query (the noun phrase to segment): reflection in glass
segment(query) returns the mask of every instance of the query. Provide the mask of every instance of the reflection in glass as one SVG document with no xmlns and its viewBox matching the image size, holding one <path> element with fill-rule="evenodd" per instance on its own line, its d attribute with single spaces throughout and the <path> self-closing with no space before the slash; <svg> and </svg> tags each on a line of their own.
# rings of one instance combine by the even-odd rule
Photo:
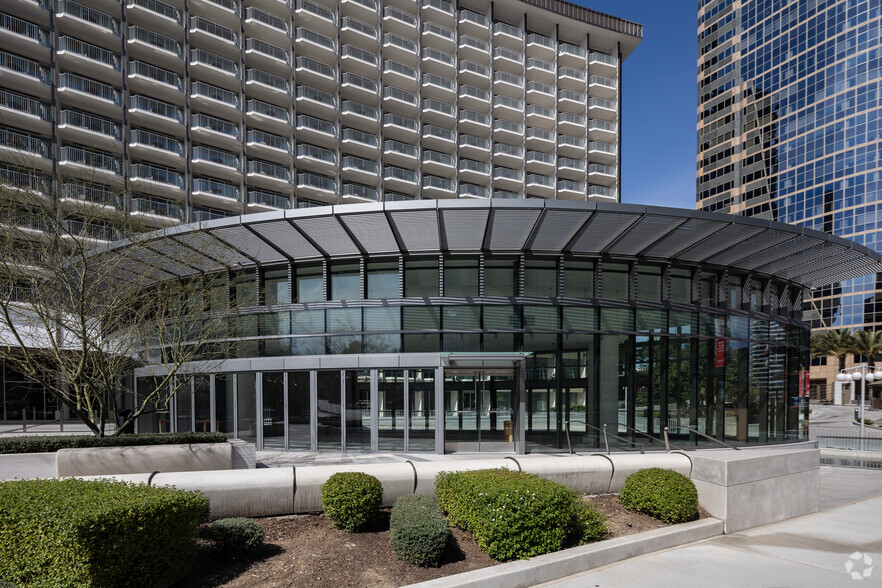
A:
<svg viewBox="0 0 882 588">
<path fill-rule="evenodd" d="M 414 451 L 433 451 L 435 447 L 435 370 L 408 370 L 408 382 L 410 407 L 409 438 L 409 450 Z"/>
<path fill-rule="evenodd" d="M 430 260 L 410 260 L 405 262 L 405 297 L 418 297 L 439 296 L 439 275 L 438 262 L 435 258 Z"/>
<path fill-rule="evenodd" d="M 289 442 L 288 449 L 294 451 L 307 451 L 311 449 L 310 436 L 310 372 L 288 372 L 288 430 Z"/>
<path fill-rule="evenodd" d="M 192 432 L 192 408 L 193 396 L 190 378 L 177 377 L 175 385 L 176 387 L 175 401 L 176 415 L 176 432 Z"/>
<path fill-rule="evenodd" d="M 588 299 L 594 297 L 594 266 L 593 262 L 567 260 L 564 265 L 564 296 L 577 298 Z"/>
<path fill-rule="evenodd" d="M 398 261 L 387 261 L 385 262 L 376 262 L 368 263 L 366 269 L 366 287 L 368 299 L 394 299 L 399 298 L 399 282 Z"/>
<path fill-rule="evenodd" d="M 404 402 L 404 371 L 398 370 L 390 371 L 382 370 L 378 372 L 378 394 L 377 398 L 378 408 L 378 450 L 382 452 L 387 451 L 404 451 L 404 433 L 405 425 Z"/>
<path fill-rule="evenodd" d="M 215 406 L 217 426 L 217 431 L 226 433 L 228 437 L 232 437 L 234 432 L 234 400 L 233 379 L 232 375 L 222 375 L 220 374 L 215 376 Z"/>
<path fill-rule="evenodd" d="M 556 262 L 552 260 L 527 260 L 525 267 L 525 275 L 524 292 L 526 296 L 549 297 L 554 297 L 557 295 L 556 290 Z"/>
<path fill-rule="evenodd" d="M 299 303 L 308 302 L 320 301 L 324 300 L 322 272 L 322 267 L 319 265 L 303 266 L 297 267 L 295 271 L 296 289 L 296 296 L 294 301 Z"/>
<path fill-rule="evenodd" d="M 479 276 L 478 260 L 472 259 L 450 259 L 445 261 L 444 270 L 444 295 L 452 297 L 471 297 L 478 296 Z"/>
<path fill-rule="evenodd" d="M 484 296 L 501 296 L 510 297 L 516 295 L 516 268 L 517 260 L 511 259 L 491 259 L 485 259 L 484 276 Z"/>
<path fill-rule="evenodd" d="M 256 374 L 252 373 L 238 373 L 237 378 L 237 412 L 238 438 L 239 438 L 251 443 L 256 443 L 256 428 L 257 424 L 256 405 Z"/>
<path fill-rule="evenodd" d="M 637 300 L 656 301 L 661 301 L 662 281 L 662 271 L 661 267 L 642 264 L 638 266 L 637 287 Z"/>
<path fill-rule="evenodd" d="M 341 376 L 339 371 L 318 371 L 317 376 L 318 450 L 342 451 L 341 422 Z"/>
<path fill-rule="evenodd" d="M 613 263 L 604 262 L 602 266 L 602 290 L 601 297 L 608 299 L 628 300 L 629 270 L 629 264 Z"/>
<path fill-rule="evenodd" d="M 199 375 L 193 377 L 194 389 L 194 403 L 195 431 L 200 432 L 209 432 L 216 428 L 212 426 L 211 417 L 210 377 L 206 375 Z"/>
<path fill-rule="evenodd" d="M 330 272 L 330 300 L 352 300 L 361 298 L 360 285 L 359 265 L 355 263 L 348 263 L 344 264 L 332 264 Z"/>
<path fill-rule="evenodd" d="M 284 430 L 286 417 L 284 409 L 284 374 L 280 372 L 262 373 L 263 429 L 263 448 L 268 449 L 285 449 L 284 436 Z"/>
<path fill-rule="evenodd" d="M 346 373 L 345 399 L 346 451 L 371 451 L 371 420 L 370 371 L 363 370 L 355 371 L 349 369 Z"/>
</svg>

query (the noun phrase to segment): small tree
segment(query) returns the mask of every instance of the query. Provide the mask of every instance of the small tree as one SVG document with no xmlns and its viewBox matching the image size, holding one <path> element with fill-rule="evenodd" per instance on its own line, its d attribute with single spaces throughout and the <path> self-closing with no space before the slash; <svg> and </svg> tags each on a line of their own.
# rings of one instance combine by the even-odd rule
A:
<svg viewBox="0 0 882 588">
<path fill-rule="evenodd" d="M 197 262 L 211 255 L 211 244 L 200 250 L 182 245 L 160 251 L 136 234 L 150 230 L 133 223 L 133 216 L 123 212 L 124 193 L 112 194 L 105 188 L 86 182 L 65 182 L 61 190 L 53 191 L 50 182 L 33 182 L 34 175 L 26 170 L 28 185 L 0 185 L 0 361 L 40 385 L 96 435 L 104 437 L 108 418 L 115 418 L 123 406 L 132 407 L 116 434 L 141 415 L 168 406 L 175 392 L 189 381 L 179 376 L 185 364 L 202 371 L 213 357 L 211 341 L 225 336 L 228 322 L 224 317 L 228 300 L 217 306 L 218 290 L 212 282 L 213 276 L 194 272 Z M 165 367 L 153 390 L 136 397 L 125 381 L 135 368 L 161 362 Z M 108 252 L 107 243 L 124 235 L 135 236 Z"/>
<path fill-rule="evenodd" d="M 851 329 L 845 328 L 829 330 L 814 334 L 811 339 L 811 347 L 810 352 L 812 357 L 824 357 L 833 356 L 837 357 L 840 371 L 844 369 L 846 361 L 848 355 L 855 353 L 855 339 Z"/>
<path fill-rule="evenodd" d="M 875 366 L 875 357 L 882 352 L 882 331 L 860 330 L 853 335 L 853 353 L 867 358 L 870 367 Z"/>
</svg>

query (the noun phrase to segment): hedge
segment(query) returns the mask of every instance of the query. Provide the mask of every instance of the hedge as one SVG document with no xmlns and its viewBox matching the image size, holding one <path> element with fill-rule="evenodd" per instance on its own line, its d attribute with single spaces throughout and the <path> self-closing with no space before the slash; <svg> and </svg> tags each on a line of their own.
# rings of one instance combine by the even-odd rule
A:
<svg viewBox="0 0 882 588">
<path fill-rule="evenodd" d="M 359 531 L 377 518 L 382 501 L 383 489 L 379 480 L 373 476 L 358 472 L 340 472 L 332 475 L 321 487 L 322 506 L 325 514 L 337 528 L 342 528 L 352 532 Z"/>
<path fill-rule="evenodd" d="M 132 446 L 174 444 L 217 443 L 228 442 L 227 436 L 222 433 L 152 433 L 145 434 L 98 437 L 90 435 L 46 436 L 29 436 L 0 438 L 0 454 L 55 452 L 64 448 L 78 448 Z"/>
<path fill-rule="evenodd" d="M 531 474 L 503 469 L 492 469 L 464 472 L 442 472 L 436 477 L 435 486 L 438 504 L 450 524 L 471 532 L 481 549 L 497 560 L 517 558 L 523 559 L 561 549 L 568 537 L 584 535 L 577 509 L 578 496 L 564 485 Z"/>
<path fill-rule="evenodd" d="M 9 481 L 0 483 L 0 580 L 20 585 L 60 586 L 154 586 L 171 582 L 186 575 L 194 558 L 194 541 L 198 526 L 207 518 L 209 511 L 208 499 L 199 493 L 105 480 L 91 481 L 71 479 Z"/>
<path fill-rule="evenodd" d="M 253 519 L 241 517 L 217 519 L 206 526 L 200 531 L 200 537 L 212 542 L 218 550 L 231 553 L 241 552 L 246 553 L 252 553 L 260 550 L 264 543 L 264 532 L 261 526 Z"/>
<path fill-rule="evenodd" d="M 419 495 L 407 495 L 398 499 L 393 506 L 390 518 L 390 538 L 391 546 L 398 559 L 410 564 L 426 567 L 436 567 L 440 565 L 440 561 L 449 537 L 449 529 L 434 501 L 430 497 Z"/>
<path fill-rule="evenodd" d="M 627 509 L 649 515 L 669 523 L 679 523 L 698 519 L 698 496 L 694 483 L 687 477 L 677 472 L 660 468 L 650 468 L 637 471 L 627 477 L 619 494 L 619 500 Z"/>
</svg>

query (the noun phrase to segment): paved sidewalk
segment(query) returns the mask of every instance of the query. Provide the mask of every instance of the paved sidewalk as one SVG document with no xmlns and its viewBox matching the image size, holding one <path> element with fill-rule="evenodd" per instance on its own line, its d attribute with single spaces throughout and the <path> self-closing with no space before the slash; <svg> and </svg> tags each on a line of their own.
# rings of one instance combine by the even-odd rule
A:
<svg viewBox="0 0 882 588">
<path fill-rule="evenodd" d="M 835 507 L 818 513 L 635 558 L 541 585 L 559 588 L 608 588 L 644 585 L 690 587 L 774 587 L 825 588 L 857 585 L 848 572 L 860 574 L 863 585 L 882 586 L 882 471 L 856 470 L 823 466 L 821 470 L 821 508 Z M 769 500 L 787 500 L 785 495 Z"/>
</svg>

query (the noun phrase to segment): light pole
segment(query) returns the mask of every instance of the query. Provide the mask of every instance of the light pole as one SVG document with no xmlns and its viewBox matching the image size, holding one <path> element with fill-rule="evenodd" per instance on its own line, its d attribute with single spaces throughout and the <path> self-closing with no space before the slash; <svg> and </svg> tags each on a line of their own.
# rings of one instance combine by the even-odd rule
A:
<svg viewBox="0 0 882 588">
<path fill-rule="evenodd" d="M 876 380 L 882 380 L 882 369 L 878 369 L 874 372 L 867 373 L 868 363 L 862 363 L 858 366 L 850 368 L 844 368 L 836 377 L 837 381 L 844 382 L 851 380 L 856 382 L 861 380 L 860 411 L 860 435 L 861 441 L 859 450 L 864 451 L 865 421 L 864 408 L 866 387 L 867 383 L 871 383 Z M 848 371 L 854 372 L 849 375 Z"/>
</svg>

